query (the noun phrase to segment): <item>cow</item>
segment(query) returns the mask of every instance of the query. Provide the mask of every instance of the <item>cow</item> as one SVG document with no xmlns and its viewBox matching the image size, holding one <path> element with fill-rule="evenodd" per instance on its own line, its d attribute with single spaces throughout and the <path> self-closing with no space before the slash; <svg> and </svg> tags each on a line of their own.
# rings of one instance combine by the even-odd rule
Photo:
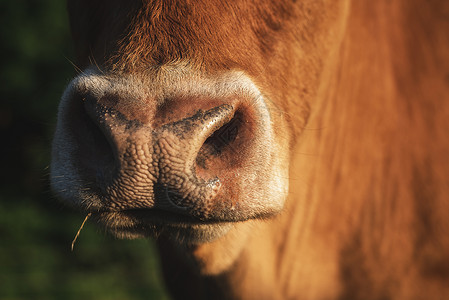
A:
<svg viewBox="0 0 449 300">
<path fill-rule="evenodd" d="M 68 8 L 79 73 L 69 84 L 61 99 L 53 144 L 51 170 L 52 189 L 63 202 L 78 209 L 119 238 L 157 238 L 166 285 L 175 299 L 447 299 L 449 290 L 449 1 L 440 0 L 397 0 L 393 1 L 329 0 L 165 0 L 69 0 Z"/>
</svg>

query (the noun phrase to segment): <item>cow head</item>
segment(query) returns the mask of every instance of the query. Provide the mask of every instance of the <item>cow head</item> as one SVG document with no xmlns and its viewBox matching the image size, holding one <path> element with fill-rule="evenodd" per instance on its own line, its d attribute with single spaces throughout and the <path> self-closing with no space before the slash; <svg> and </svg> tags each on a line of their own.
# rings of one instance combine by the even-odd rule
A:
<svg viewBox="0 0 449 300">
<path fill-rule="evenodd" d="M 340 4 L 311 1 L 202 1 L 100 1 L 69 1 L 70 19 L 81 73 L 68 85 L 61 101 L 53 147 L 51 172 L 52 188 L 63 201 L 91 214 L 115 235 L 128 238 L 161 234 L 179 242 L 197 244 L 217 239 L 242 222 L 269 218 L 281 212 L 288 194 L 290 148 L 300 137 L 317 92 L 330 45 L 338 40 L 339 22 L 344 6 Z"/>
</svg>

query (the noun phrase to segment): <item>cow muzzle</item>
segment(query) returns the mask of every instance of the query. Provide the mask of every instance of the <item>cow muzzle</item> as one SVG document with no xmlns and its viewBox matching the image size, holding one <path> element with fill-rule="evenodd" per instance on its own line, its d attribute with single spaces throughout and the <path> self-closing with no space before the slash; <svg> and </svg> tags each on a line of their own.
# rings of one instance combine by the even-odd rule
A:
<svg viewBox="0 0 449 300">
<path fill-rule="evenodd" d="M 142 76 L 109 76 L 87 72 L 74 80 L 67 89 L 61 103 L 53 148 L 52 177 L 52 189 L 65 201 L 97 215 L 107 227 L 135 228 L 150 224 L 197 224 L 232 222 L 271 216 L 280 211 L 287 191 L 286 157 L 279 155 L 268 107 L 260 92 L 248 78 L 241 74 L 214 79 L 189 76 L 150 75 Z"/>
</svg>

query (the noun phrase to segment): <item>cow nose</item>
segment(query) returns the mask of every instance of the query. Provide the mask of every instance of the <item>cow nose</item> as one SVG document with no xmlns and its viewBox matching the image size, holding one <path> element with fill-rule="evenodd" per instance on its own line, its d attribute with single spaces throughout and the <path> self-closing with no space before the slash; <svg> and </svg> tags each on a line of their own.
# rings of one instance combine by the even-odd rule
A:
<svg viewBox="0 0 449 300">
<path fill-rule="evenodd" d="M 216 166 L 219 161 L 223 163 L 223 155 L 236 137 L 237 128 L 235 122 L 229 123 L 236 118 L 234 106 L 224 104 L 203 110 L 199 109 L 185 117 L 162 125 L 151 122 L 144 123 L 138 120 L 132 120 L 116 109 L 104 106 L 95 101 L 86 101 L 85 106 L 86 112 L 96 125 L 107 142 L 114 166 L 98 166 L 96 180 L 111 204 L 119 209 L 148 208 L 152 207 L 184 213 L 192 214 L 198 217 L 205 217 L 210 203 L 218 193 L 222 184 L 219 177 L 219 170 Z"/>
</svg>

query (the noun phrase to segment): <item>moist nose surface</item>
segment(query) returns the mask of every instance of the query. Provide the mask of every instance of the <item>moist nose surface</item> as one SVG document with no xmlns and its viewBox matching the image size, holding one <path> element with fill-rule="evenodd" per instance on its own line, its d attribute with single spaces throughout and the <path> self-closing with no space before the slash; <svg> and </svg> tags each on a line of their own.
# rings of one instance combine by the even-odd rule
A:
<svg viewBox="0 0 449 300">
<path fill-rule="evenodd" d="M 205 111 L 199 110 L 193 115 L 157 128 L 135 121 L 126 120 L 119 112 L 97 105 L 87 104 L 85 109 L 106 137 L 114 156 L 116 164 L 115 170 L 108 182 L 103 184 L 105 193 L 116 207 L 121 209 L 145 207 L 156 207 L 168 210 L 192 214 L 202 218 L 207 216 L 210 208 L 210 203 L 220 190 L 221 185 L 219 174 L 214 174 L 214 168 L 210 173 L 207 169 L 201 168 L 201 177 L 197 173 L 197 164 L 199 152 L 206 140 L 230 121 L 234 115 L 235 109 L 230 105 L 225 104 Z"/>
</svg>

